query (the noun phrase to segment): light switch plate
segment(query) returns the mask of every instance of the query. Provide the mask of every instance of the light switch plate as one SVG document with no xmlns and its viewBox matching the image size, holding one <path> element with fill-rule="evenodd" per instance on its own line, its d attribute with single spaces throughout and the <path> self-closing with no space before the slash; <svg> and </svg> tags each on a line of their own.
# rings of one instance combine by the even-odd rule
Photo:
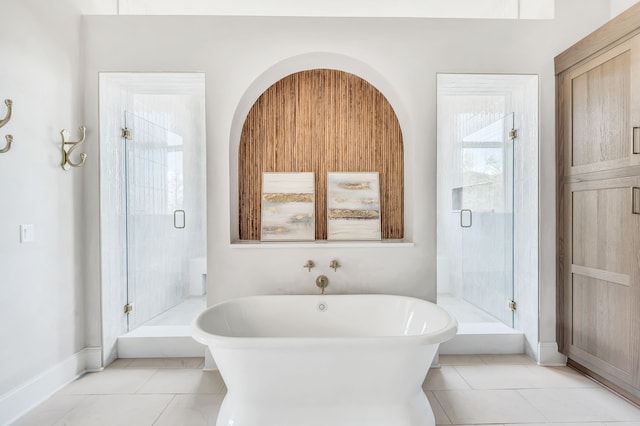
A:
<svg viewBox="0 0 640 426">
<path fill-rule="evenodd" d="M 28 224 L 24 225 L 20 225 L 20 242 L 23 243 L 33 242 L 35 238 L 34 225 L 32 224 Z"/>
</svg>

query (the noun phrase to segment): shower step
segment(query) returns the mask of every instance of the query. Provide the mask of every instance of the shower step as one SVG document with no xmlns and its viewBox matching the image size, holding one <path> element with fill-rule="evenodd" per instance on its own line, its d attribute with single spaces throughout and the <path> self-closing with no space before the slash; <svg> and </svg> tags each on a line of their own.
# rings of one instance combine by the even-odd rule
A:
<svg viewBox="0 0 640 426">
<path fill-rule="evenodd" d="M 204 357 L 205 346 L 195 341 L 191 336 L 189 326 L 142 326 L 118 338 L 117 347 L 119 358 L 157 358 L 164 357 L 168 358 L 177 357 Z"/>
<path fill-rule="evenodd" d="M 442 354 L 452 355 L 457 354 L 461 355 L 472 354 L 521 354 L 525 352 L 525 342 L 524 333 L 513 329 L 499 322 L 483 322 L 481 323 L 459 323 L 457 335 L 449 341 L 441 344 L 439 353 Z"/>
<path fill-rule="evenodd" d="M 118 358 L 199 357 L 204 356 L 205 346 L 195 341 L 191 336 L 189 326 L 143 326 L 118 338 Z M 524 333 L 497 322 L 488 322 L 484 323 L 459 323 L 458 332 L 454 338 L 440 345 L 440 354 L 520 354 L 524 353 Z"/>
</svg>

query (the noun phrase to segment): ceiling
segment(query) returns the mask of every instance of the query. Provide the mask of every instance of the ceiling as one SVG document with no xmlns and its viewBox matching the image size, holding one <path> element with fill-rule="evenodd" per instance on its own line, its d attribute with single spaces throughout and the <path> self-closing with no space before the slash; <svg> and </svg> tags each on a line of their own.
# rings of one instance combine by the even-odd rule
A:
<svg viewBox="0 0 640 426">
<path fill-rule="evenodd" d="M 273 16 L 318 17 L 397 17 L 420 18 L 464 18 L 487 19 L 553 19 L 555 0 L 73 0 L 79 3 L 83 14 L 135 15 L 198 15 L 221 16 Z"/>
</svg>

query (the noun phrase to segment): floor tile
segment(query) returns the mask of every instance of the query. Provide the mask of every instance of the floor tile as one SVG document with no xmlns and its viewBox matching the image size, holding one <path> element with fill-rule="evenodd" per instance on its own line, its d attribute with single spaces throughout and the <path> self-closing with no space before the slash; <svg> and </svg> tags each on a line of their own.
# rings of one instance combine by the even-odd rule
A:
<svg viewBox="0 0 640 426">
<path fill-rule="evenodd" d="M 517 391 L 530 403 L 544 413 L 548 420 L 554 422 L 582 422 L 629 421 L 640 421 L 640 409 L 625 401 L 609 391 L 601 388 L 585 389 L 529 389 Z"/>
<path fill-rule="evenodd" d="M 139 426 L 152 425 L 173 398 L 173 395 L 94 395 L 85 402 L 72 410 L 55 424 L 55 426 L 100 426 L 104 425 L 115 426 L 129 426 L 134 425 Z"/>
<path fill-rule="evenodd" d="M 452 423 L 456 425 L 466 424 L 493 423 L 543 422 L 548 419 L 516 391 L 510 390 L 455 390 L 453 391 L 435 391 L 434 394 Z"/>
<path fill-rule="evenodd" d="M 198 368 L 205 360 L 201 357 L 196 357 L 194 358 L 138 358 L 132 359 L 127 368 L 178 368 L 193 369 Z"/>
<path fill-rule="evenodd" d="M 119 394 L 134 393 L 148 380 L 153 376 L 156 370 L 152 369 L 127 369 L 106 369 L 100 372 L 94 373 L 88 373 L 77 380 L 71 383 L 60 392 L 64 394 L 83 394 L 87 395 L 96 394 Z"/>
<path fill-rule="evenodd" d="M 530 426 L 550 425 L 563 426 L 640 426 L 640 409 L 569 368 L 541 367 L 520 356 L 489 356 L 485 355 L 457 356 L 441 356 L 441 368 L 431 370 L 422 386 L 432 407 L 437 425 Z M 118 360 L 102 372 L 88 374 L 69 385 L 16 422 L 16 426 L 103 425 L 214 425 L 226 388 L 218 371 L 204 372 L 200 369 L 204 362 L 202 358 L 183 358 L 179 359 L 140 359 Z"/>
<path fill-rule="evenodd" d="M 438 369 L 430 369 L 423 384 L 424 391 L 443 390 L 449 390 L 472 389 L 469 385 L 458 372 L 454 366 L 443 366 Z"/>
<path fill-rule="evenodd" d="M 208 394 L 200 395 L 186 394 L 184 395 L 176 395 L 157 421 L 154 424 L 154 426 L 182 426 L 186 425 L 193 426 L 203 426 L 208 425 L 215 426 L 220 406 L 225 395 L 215 394 Z"/>
<path fill-rule="evenodd" d="M 131 363 L 131 361 L 134 359 L 130 358 L 118 358 L 106 367 L 106 369 L 111 369 L 128 368 Z"/>
<path fill-rule="evenodd" d="M 224 389 L 224 383 L 218 371 L 204 371 L 197 369 L 159 369 L 138 391 L 138 393 L 161 394 L 209 394 L 222 393 Z"/>
<path fill-rule="evenodd" d="M 53 425 L 72 410 L 80 405 L 84 404 L 92 396 L 82 395 L 70 395 L 56 394 L 39 405 L 11 425 L 16 426 L 48 426 Z"/>
<path fill-rule="evenodd" d="M 536 362 L 532 359 L 525 355 L 520 355 L 515 354 L 511 355 L 477 355 L 481 360 L 483 362 L 487 364 L 499 364 L 506 365 L 504 364 L 527 365 L 536 365 Z"/>
<path fill-rule="evenodd" d="M 480 359 L 478 355 L 439 355 L 439 364 L 443 366 L 446 365 L 482 365 L 483 361 Z"/>
<path fill-rule="evenodd" d="M 570 388 L 599 387 L 596 383 L 573 370 L 566 367 L 543 367 L 535 365 L 477 365 L 475 366 L 455 366 L 456 370 L 473 389 L 526 389 L 549 388 Z"/>
<path fill-rule="evenodd" d="M 575 422 L 568 423 L 562 422 L 560 423 L 530 423 L 506 424 L 503 426 L 606 426 L 606 423 L 596 422 L 585 422 L 573 423 Z M 621 425 L 621 423 L 614 423 L 617 425 Z"/>
<path fill-rule="evenodd" d="M 431 406 L 435 419 L 437 425 L 450 425 L 451 422 L 441 406 L 437 399 L 432 392 L 425 392 Z"/>
</svg>

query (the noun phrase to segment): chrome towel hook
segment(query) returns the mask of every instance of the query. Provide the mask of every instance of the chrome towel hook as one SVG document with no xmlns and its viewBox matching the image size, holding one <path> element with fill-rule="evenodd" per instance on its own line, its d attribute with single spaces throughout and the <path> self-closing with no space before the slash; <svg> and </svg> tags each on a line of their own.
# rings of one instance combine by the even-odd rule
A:
<svg viewBox="0 0 640 426">
<path fill-rule="evenodd" d="M 0 129 L 10 121 L 12 114 L 12 99 L 5 99 L 5 104 L 7 107 L 7 112 L 5 117 L 0 122 Z M 13 140 L 13 136 L 10 134 L 5 135 L 6 143 L 4 148 L 0 149 L 0 153 L 4 153 L 10 150 Z"/>
<path fill-rule="evenodd" d="M 81 133 L 81 139 L 77 141 L 66 141 L 69 136 L 69 132 L 64 129 L 60 132 L 62 137 L 62 143 L 61 147 L 62 159 L 61 165 L 64 170 L 68 170 L 72 167 L 78 167 L 83 166 L 87 157 L 86 153 L 80 153 L 80 162 L 73 162 L 70 158 L 71 153 L 81 144 L 85 141 L 86 132 L 86 128 L 83 126 L 79 128 Z M 72 145 L 67 151 L 65 148 L 66 145 Z"/>
</svg>

